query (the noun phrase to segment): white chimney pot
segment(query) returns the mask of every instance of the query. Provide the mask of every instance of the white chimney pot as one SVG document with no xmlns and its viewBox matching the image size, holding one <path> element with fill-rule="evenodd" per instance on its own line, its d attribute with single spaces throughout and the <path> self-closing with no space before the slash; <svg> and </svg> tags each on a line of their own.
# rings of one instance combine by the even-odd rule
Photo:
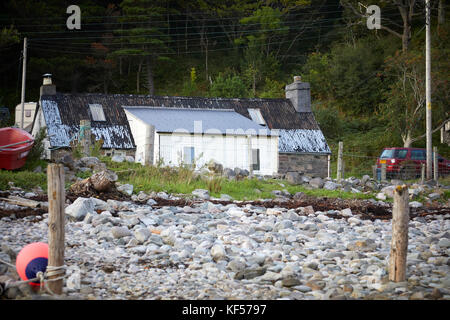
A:
<svg viewBox="0 0 450 320">
<path fill-rule="evenodd" d="M 52 84 L 52 80 L 51 76 L 53 75 L 50 74 L 44 74 L 43 77 L 44 77 L 43 80 L 43 85 L 50 85 Z"/>
</svg>

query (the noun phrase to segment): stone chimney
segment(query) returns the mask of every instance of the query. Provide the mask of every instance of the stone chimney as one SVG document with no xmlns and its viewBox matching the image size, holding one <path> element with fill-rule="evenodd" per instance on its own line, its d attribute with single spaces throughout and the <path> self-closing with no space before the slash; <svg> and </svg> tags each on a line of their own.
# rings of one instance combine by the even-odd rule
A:
<svg viewBox="0 0 450 320">
<path fill-rule="evenodd" d="M 312 112 L 311 107 L 310 84 L 306 82 L 301 82 L 301 76 L 294 76 L 294 82 L 290 84 L 285 86 L 285 94 L 287 99 L 291 100 L 294 107 L 297 112 Z"/>
<path fill-rule="evenodd" d="M 40 88 L 40 96 L 45 95 L 56 95 L 56 86 L 52 84 L 52 75 L 47 73 L 43 75 L 43 84 Z"/>
</svg>

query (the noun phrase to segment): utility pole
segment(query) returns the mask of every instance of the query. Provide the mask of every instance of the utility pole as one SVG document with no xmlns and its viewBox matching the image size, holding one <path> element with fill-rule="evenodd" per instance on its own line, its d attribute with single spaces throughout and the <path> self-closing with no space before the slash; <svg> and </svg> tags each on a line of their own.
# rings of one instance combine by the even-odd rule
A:
<svg viewBox="0 0 450 320">
<path fill-rule="evenodd" d="M 26 73 L 27 48 L 27 39 L 25 36 L 24 40 L 23 51 L 23 62 L 22 79 L 22 83 L 21 102 L 21 129 L 24 129 L 24 113 L 25 93 Z"/>
<path fill-rule="evenodd" d="M 428 180 L 432 179 L 432 120 L 431 97 L 431 58 L 430 54 L 431 40 L 430 31 L 431 27 L 430 10 L 430 0 L 425 0 L 426 6 L 426 179 Z"/>
</svg>

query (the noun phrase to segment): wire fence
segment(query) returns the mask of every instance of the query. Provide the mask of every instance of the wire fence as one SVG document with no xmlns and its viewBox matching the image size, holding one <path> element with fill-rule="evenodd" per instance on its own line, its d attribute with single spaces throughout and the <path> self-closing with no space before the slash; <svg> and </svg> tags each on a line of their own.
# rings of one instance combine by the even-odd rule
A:
<svg viewBox="0 0 450 320">
<path fill-rule="evenodd" d="M 342 153 L 336 152 L 331 155 L 330 164 L 331 178 L 335 179 L 339 179 L 339 156 L 342 160 L 341 179 L 352 177 L 360 178 L 366 175 L 378 181 L 382 180 L 397 179 L 405 181 L 412 180 L 425 181 L 427 172 L 426 159 L 411 157 L 411 153 L 407 153 L 404 158 L 380 158 L 380 156 L 369 155 L 361 152 L 357 152 L 351 151 L 347 153 L 343 147 Z M 436 180 L 443 178 L 448 178 L 450 175 L 450 162 L 442 157 L 438 154 L 433 153 L 432 166 L 432 179 Z"/>
</svg>

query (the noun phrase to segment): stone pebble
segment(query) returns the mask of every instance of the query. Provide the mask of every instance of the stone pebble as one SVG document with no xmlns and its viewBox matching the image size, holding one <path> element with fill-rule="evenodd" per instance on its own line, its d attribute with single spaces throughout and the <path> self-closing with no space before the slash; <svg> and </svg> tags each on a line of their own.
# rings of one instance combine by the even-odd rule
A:
<svg viewBox="0 0 450 320">
<path fill-rule="evenodd" d="M 448 218 L 437 220 L 415 218 L 411 220 L 409 232 L 407 281 L 399 284 L 388 281 L 387 264 L 390 255 L 391 221 L 365 220 L 348 210 L 335 211 L 343 218 L 335 219 L 311 207 L 290 209 L 261 207 L 248 205 L 239 208 L 236 204 L 222 205 L 204 201 L 191 206 L 153 208 L 147 204 L 139 205 L 132 202 L 81 200 L 77 203 L 90 203 L 82 219 L 71 211 L 67 214 L 65 260 L 68 269 L 63 297 L 78 299 L 310 299 L 450 299 L 449 253 L 450 243 L 450 222 Z M 0 219 L 1 248 L 0 259 L 9 261 L 28 243 L 39 241 L 47 242 L 48 214 L 44 214 L 42 218 L 32 217 L 19 218 L 7 217 Z M 32 298 L 37 294 L 25 289 L 11 289 L 6 296 L 11 299 Z M 10 268 L 6 268 L 0 264 L 0 277 L 18 277 Z M 99 215 L 96 210 L 104 210 Z"/>
</svg>

